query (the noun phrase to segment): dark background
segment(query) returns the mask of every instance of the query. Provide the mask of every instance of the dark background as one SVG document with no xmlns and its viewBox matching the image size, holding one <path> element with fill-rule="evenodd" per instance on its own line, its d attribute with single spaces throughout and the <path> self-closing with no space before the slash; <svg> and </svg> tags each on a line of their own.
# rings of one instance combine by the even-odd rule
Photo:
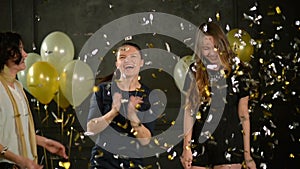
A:
<svg viewBox="0 0 300 169">
<path fill-rule="evenodd" d="M 211 0 L 142 0 L 136 1 L 122 0 L 0 0 L 0 31 L 16 31 L 22 35 L 26 51 L 39 53 L 42 41 L 48 34 L 54 31 L 61 31 L 67 34 L 74 43 L 75 51 L 74 59 L 76 59 L 86 41 L 99 29 L 106 24 L 123 16 L 139 12 L 164 12 L 183 18 L 196 25 L 208 20 L 209 18 L 220 23 L 225 30 L 226 26 L 243 29 L 249 33 L 261 46 L 256 46 L 250 65 L 252 66 L 252 74 L 258 85 L 255 95 L 250 103 L 252 135 L 251 139 L 253 155 L 258 168 L 293 168 L 300 165 L 299 127 L 300 117 L 299 113 L 300 105 L 299 95 L 300 89 L 299 70 L 299 46 L 300 42 L 299 37 L 299 9 L 294 1 L 280 0 Z M 60 141 L 65 145 L 70 156 L 71 168 L 76 169 L 87 168 L 93 143 L 90 138 L 83 136 L 84 128 L 80 124 L 73 108 L 60 109 L 53 100 L 47 107 L 37 102 L 28 92 L 38 132 L 46 136 Z M 152 87 L 161 88 L 168 95 L 168 105 L 165 112 L 166 116 L 160 120 L 156 128 L 157 132 L 161 132 L 168 127 L 178 111 L 178 103 L 180 94 L 172 78 L 162 73 L 155 78 L 151 78 L 152 72 L 146 72 L 144 76 L 149 77 L 144 83 L 151 83 Z M 181 57 L 192 54 L 192 51 L 177 41 L 169 37 L 144 35 L 143 48 L 152 47 L 165 49 L 165 41 L 170 44 L 172 52 Z M 145 159 L 149 168 L 181 168 L 179 157 L 181 153 L 181 144 L 177 144 L 170 152 L 162 154 L 158 157 L 153 157 Z M 39 149 L 39 158 L 46 168 L 59 168 L 59 162 L 65 161 Z M 59 117 L 63 116 L 65 120 L 69 119 L 62 129 L 61 123 L 54 122 L 53 112 Z M 113 68 L 109 66 L 111 62 L 107 61 L 98 68 L 108 72 Z M 280 7 L 281 13 L 276 12 L 276 7 Z M 272 63 L 276 68 L 276 72 L 271 68 Z M 216 17 L 216 13 L 220 13 L 220 18 Z M 254 20 L 261 15 L 262 19 Z M 175 154 L 174 158 L 169 157 Z"/>
</svg>

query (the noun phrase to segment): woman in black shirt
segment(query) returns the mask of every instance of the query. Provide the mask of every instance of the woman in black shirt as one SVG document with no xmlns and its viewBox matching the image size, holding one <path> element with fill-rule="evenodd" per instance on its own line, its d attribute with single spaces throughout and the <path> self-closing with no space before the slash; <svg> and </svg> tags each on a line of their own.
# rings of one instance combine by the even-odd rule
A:
<svg viewBox="0 0 300 169">
<path fill-rule="evenodd" d="M 185 169 L 205 169 L 209 168 L 218 169 L 241 169 L 243 163 L 250 169 L 256 169 L 256 165 L 251 156 L 250 147 L 250 121 L 248 109 L 249 89 L 247 74 L 242 62 L 236 57 L 231 49 L 225 34 L 219 25 L 212 22 L 208 22 L 200 25 L 196 39 L 195 52 L 196 62 L 193 68 L 195 77 L 195 82 L 191 84 L 188 94 L 187 105 L 185 109 L 185 134 L 183 144 L 183 152 L 181 158 L 181 162 Z"/>
</svg>

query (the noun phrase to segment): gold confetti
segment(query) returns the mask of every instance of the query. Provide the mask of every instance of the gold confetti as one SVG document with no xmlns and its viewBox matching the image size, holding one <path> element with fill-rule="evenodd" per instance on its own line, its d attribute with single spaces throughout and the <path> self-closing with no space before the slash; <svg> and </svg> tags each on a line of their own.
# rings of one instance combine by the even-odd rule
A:
<svg viewBox="0 0 300 169">
<path fill-rule="evenodd" d="M 136 91 L 139 92 L 145 92 L 145 89 L 140 88 L 136 88 Z"/>
<path fill-rule="evenodd" d="M 69 169 L 71 164 L 70 162 L 61 162 L 60 160 L 59 165 L 60 167 L 64 167 L 65 169 Z"/>
<path fill-rule="evenodd" d="M 281 10 L 279 6 L 278 6 L 274 9 L 276 9 L 277 14 L 281 14 Z"/>
<path fill-rule="evenodd" d="M 264 63 L 264 59 L 262 58 L 260 58 L 259 61 L 262 65 Z"/>
<path fill-rule="evenodd" d="M 175 125 L 175 121 L 173 121 L 172 120 L 171 125 Z"/>
<path fill-rule="evenodd" d="M 98 154 L 94 156 L 96 157 L 94 158 L 98 158 L 103 156 L 105 154 L 103 152 L 98 150 Z"/>
<path fill-rule="evenodd" d="M 126 129 L 128 127 L 128 123 L 126 122 L 123 126 L 122 124 L 118 122 L 117 124 L 118 126 L 124 128 L 122 129 Z"/>
<path fill-rule="evenodd" d="M 137 131 L 134 131 L 133 135 L 135 136 L 139 133 Z"/>
<path fill-rule="evenodd" d="M 154 167 L 150 164 L 144 167 L 146 169 L 152 169 Z"/>
<path fill-rule="evenodd" d="M 140 104 L 136 104 L 135 108 L 138 109 L 142 106 Z"/>
<path fill-rule="evenodd" d="M 211 94 L 209 89 L 208 86 L 205 86 L 205 90 L 204 88 L 206 96 L 208 96 L 208 98 Z"/>
<path fill-rule="evenodd" d="M 135 166 L 133 162 L 131 160 L 130 162 L 130 168 L 134 168 Z"/>
<path fill-rule="evenodd" d="M 216 16 L 217 21 L 220 21 L 220 13 L 218 12 L 217 11 Z"/>
<path fill-rule="evenodd" d="M 98 86 L 94 86 L 93 88 L 93 92 L 98 92 L 100 90 Z"/>
<path fill-rule="evenodd" d="M 154 47 L 153 43 L 148 43 L 146 44 L 148 48 L 154 48 Z"/>
<path fill-rule="evenodd" d="M 275 12 L 274 11 L 270 11 L 266 14 L 269 16 L 271 16 L 275 15 Z"/>
<path fill-rule="evenodd" d="M 168 155 L 168 159 L 171 160 L 175 159 L 174 158 L 174 156 L 170 155 Z"/>
<path fill-rule="evenodd" d="M 238 70 L 237 75 L 243 75 L 245 73 L 243 71 L 239 71 Z"/>
<path fill-rule="evenodd" d="M 273 48 L 275 47 L 275 43 L 273 41 L 271 44 L 272 49 Z"/>
<path fill-rule="evenodd" d="M 291 153 L 289 156 L 291 158 L 295 158 L 295 155 Z"/>
<path fill-rule="evenodd" d="M 196 119 L 199 120 L 201 119 L 201 112 L 199 110 L 196 114 Z"/>
</svg>

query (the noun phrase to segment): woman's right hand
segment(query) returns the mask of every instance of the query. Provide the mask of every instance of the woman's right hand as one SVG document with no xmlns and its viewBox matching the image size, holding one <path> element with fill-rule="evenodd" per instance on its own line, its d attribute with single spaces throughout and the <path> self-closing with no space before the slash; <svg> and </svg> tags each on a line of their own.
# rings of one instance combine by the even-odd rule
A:
<svg viewBox="0 0 300 169">
<path fill-rule="evenodd" d="M 185 169 L 190 169 L 192 165 L 192 163 L 193 157 L 192 152 L 190 148 L 186 148 L 184 147 L 182 154 L 180 158 L 182 165 L 184 168 Z"/>
<path fill-rule="evenodd" d="M 18 162 L 18 166 L 22 169 L 42 169 L 43 167 L 43 166 L 36 164 L 34 161 L 27 158 L 21 157 L 21 160 L 19 164 Z"/>
</svg>

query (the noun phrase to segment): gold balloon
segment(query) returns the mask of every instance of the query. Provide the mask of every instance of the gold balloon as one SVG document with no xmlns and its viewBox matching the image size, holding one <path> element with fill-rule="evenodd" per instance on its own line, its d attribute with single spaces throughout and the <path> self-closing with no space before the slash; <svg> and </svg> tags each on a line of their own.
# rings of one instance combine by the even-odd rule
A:
<svg viewBox="0 0 300 169">
<path fill-rule="evenodd" d="M 39 61 L 37 62 L 36 62 L 29 68 L 27 76 L 27 85 L 30 93 L 39 101 L 43 104 L 48 104 L 54 97 L 58 91 L 59 84 L 58 81 L 58 74 L 56 70 L 50 63 L 43 61 Z"/>
<path fill-rule="evenodd" d="M 41 61 L 41 56 L 39 54 L 33 53 L 29 53 L 28 52 L 27 57 L 25 60 L 26 69 L 21 71 L 17 73 L 18 80 L 22 83 L 23 87 L 29 92 L 29 90 L 27 84 L 27 74 L 29 69 L 32 65 L 33 64 L 38 61 Z"/>
<path fill-rule="evenodd" d="M 233 51 L 240 59 L 241 60 L 245 62 L 249 62 L 251 59 L 251 55 L 253 54 L 254 50 L 254 48 L 252 44 L 251 43 L 251 37 L 247 31 L 240 29 L 232 29 L 227 33 L 227 37 L 231 47 Z"/>
<path fill-rule="evenodd" d="M 59 91 L 55 97 L 54 96 L 54 101 L 56 102 L 58 106 L 64 109 L 67 109 L 70 105 L 70 103 L 69 102 L 63 94 L 60 88 Z"/>
</svg>

